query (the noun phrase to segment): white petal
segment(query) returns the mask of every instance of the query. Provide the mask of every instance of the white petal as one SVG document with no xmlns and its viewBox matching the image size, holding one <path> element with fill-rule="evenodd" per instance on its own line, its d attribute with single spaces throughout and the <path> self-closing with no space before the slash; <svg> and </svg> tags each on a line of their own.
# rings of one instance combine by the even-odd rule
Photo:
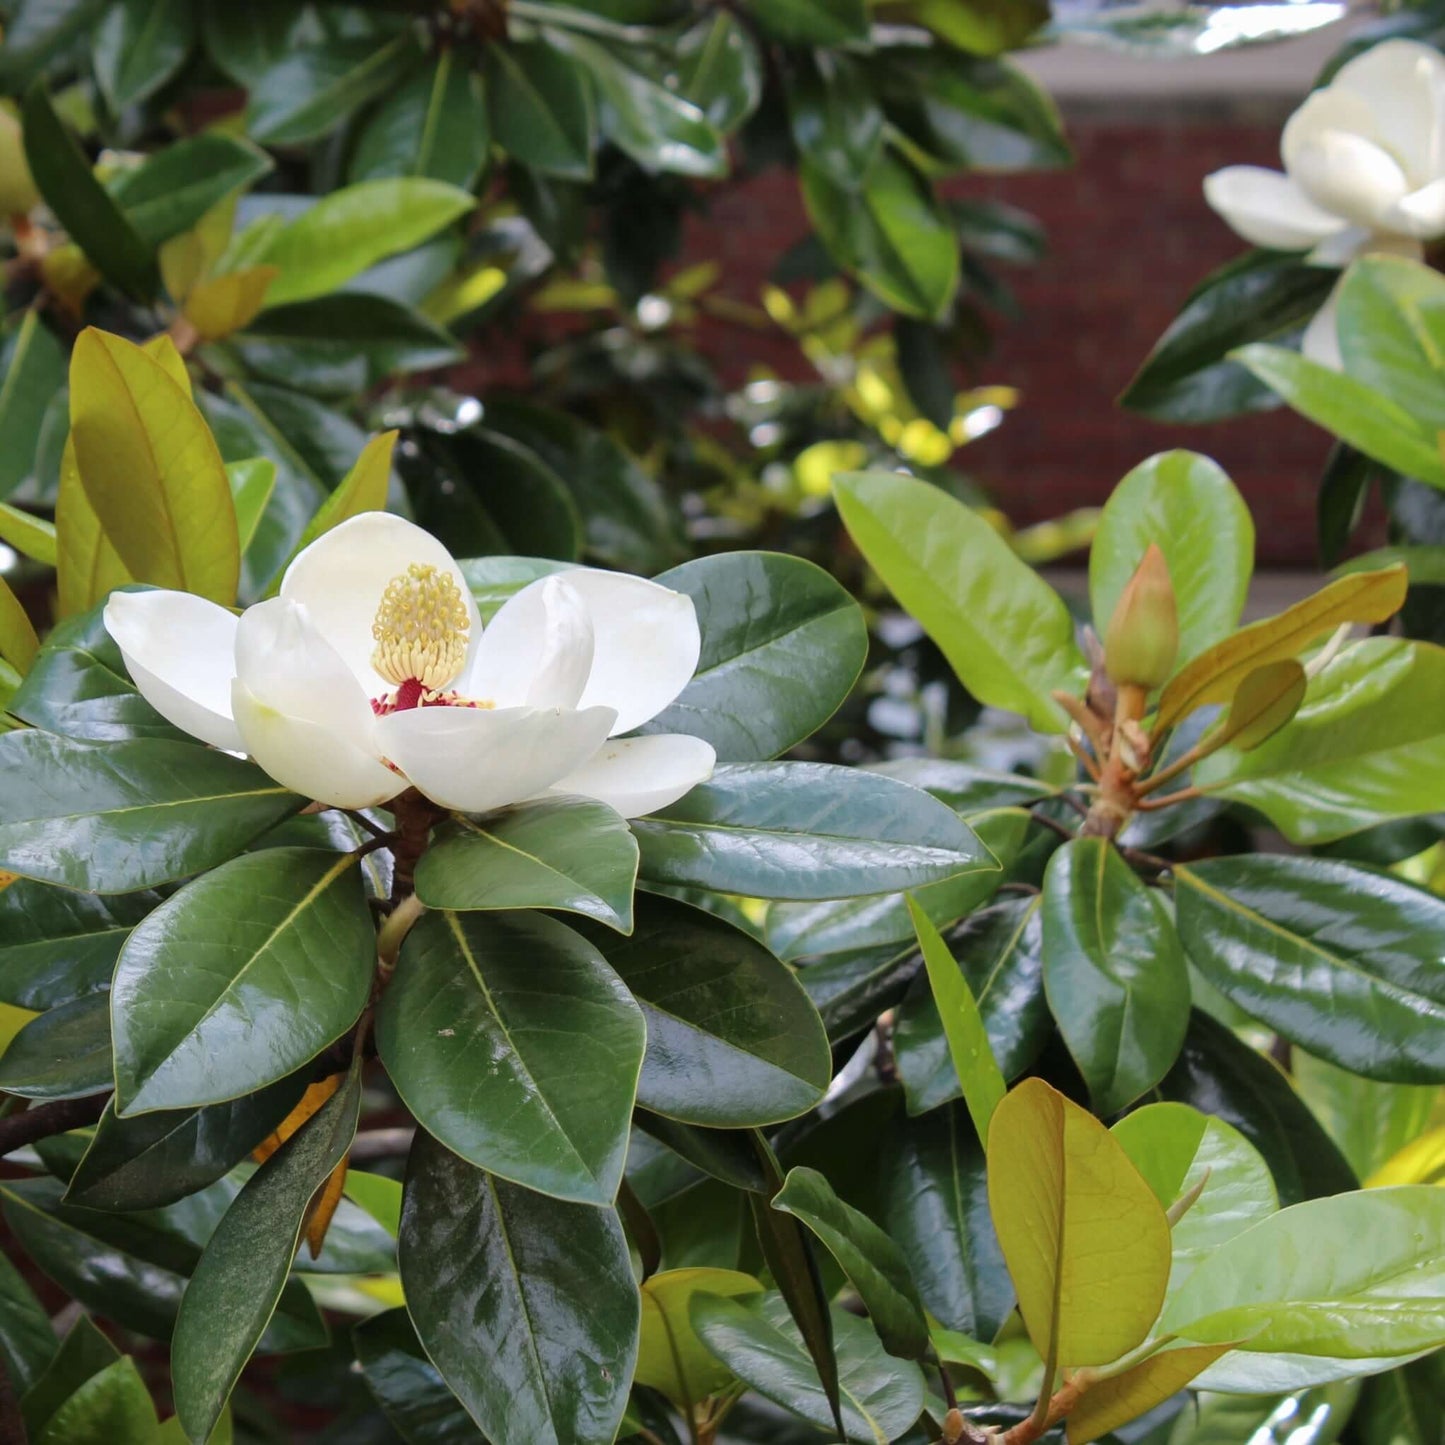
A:
<svg viewBox="0 0 1445 1445">
<path fill-rule="evenodd" d="M 237 679 L 233 686 L 232 704 L 243 744 L 257 764 L 276 781 L 306 797 L 337 807 L 361 808 L 384 803 L 407 787 L 407 780 L 332 731 L 307 720 L 290 716 L 263 704 Z"/>
<path fill-rule="evenodd" d="M 1384 223 L 1389 230 L 1403 237 L 1427 239 L 1445 235 L 1445 178 L 1426 185 L 1402 198 L 1385 216 Z"/>
<path fill-rule="evenodd" d="M 1205 200 L 1242 238 L 1255 245 L 1282 250 L 1306 249 L 1345 227 L 1344 220 L 1319 208 L 1283 173 L 1256 166 L 1229 166 L 1204 178 Z"/>
<path fill-rule="evenodd" d="M 366 512 L 348 520 L 310 544 L 292 563 L 283 579 L 279 596 L 305 605 L 314 625 L 340 655 L 371 696 L 392 692 L 394 685 L 376 673 L 369 662 L 375 645 L 371 630 L 386 584 L 414 563 L 429 564 L 452 575 L 465 599 L 470 620 L 469 651 L 477 646 L 481 633 L 480 617 L 465 580 L 446 548 L 427 532 L 404 519 L 382 512 Z"/>
<path fill-rule="evenodd" d="M 590 613 L 580 594 L 560 576 L 549 576 L 532 583 L 510 598 L 488 623 L 459 688 L 466 696 L 490 701 L 498 707 L 575 707 L 586 685 L 594 660 L 594 631 Z"/>
<path fill-rule="evenodd" d="M 1342 67 L 1328 88 L 1356 94 L 1369 108 L 1373 122 L 1369 137 L 1379 142 L 1401 163 L 1412 186 L 1422 186 L 1442 176 L 1445 107 L 1445 62 L 1434 48 L 1409 40 L 1395 40 L 1377 44 Z"/>
<path fill-rule="evenodd" d="M 1323 267 L 1342 268 L 1368 248 L 1376 234 L 1360 226 L 1347 226 L 1332 236 L 1326 238 L 1311 250 L 1306 259 L 1309 263 Z"/>
<path fill-rule="evenodd" d="M 180 591 L 113 592 L 104 609 L 104 624 L 121 651 L 129 671 L 143 697 L 171 723 L 198 738 L 227 751 L 241 751 L 242 744 L 231 711 L 230 687 L 234 672 L 234 643 L 238 619 L 228 610 L 208 600 Z"/>
<path fill-rule="evenodd" d="M 1368 136 L 1369 117 L 1362 102 L 1345 92 L 1317 91 L 1286 124 L 1282 146 L 1289 175 L 1318 207 L 1371 229 L 1380 229 L 1383 217 L 1412 189 L 1401 166 L 1383 147 Z"/>
<path fill-rule="evenodd" d="M 235 673 L 251 695 L 265 706 L 287 716 L 310 722 L 341 736 L 368 756 L 379 756 L 373 739 L 374 715 L 365 690 L 339 654 L 312 623 L 306 607 L 286 598 L 279 597 L 250 606 L 241 617 L 235 641 Z"/>
<path fill-rule="evenodd" d="M 483 812 L 536 795 L 591 756 L 606 738 L 616 716 L 611 709 L 488 709 L 444 706 L 409 709 L 377 719 L 377 736 L 384 753 L 422 793 L 442 806 L 468 812 Z"/>
<path fill-rule="evenodd" d="M 550 794 L 580 794 L 603 802 L 628 818 L 642 816 L 675 801 L 697 785 L 711 777 L 716 759 L 714 748 L 703 740 L 689 735 L 657 734 L 643 737 L 608 741 L 593 757 L 551 786 Z"/>
<path fill-rule="evenodd" d="M 1308 359 L 1337 371 L 1343 370 L 1343 359 L 1339 344 L 1337 322 L 1338 302 L 1341 283 L 1337 282 L 1323 305 L 1309 324 L 1303 336 L 1301 347 L 1302 354 Z"/>
<path fill-rule="evenodd" d="M 593 666 L 578 707 L 604 706 L 614 708 L 618 714 L 613 734 L 628 732 L 655 716 L 672 702 L 693 677 L 700 653 L 700 635 L 692 598 L 645 579 L 603 570 L 576 568 L 565 573 L 566 584 L 580 592 L 591 615 L 595 638 Z"/>
</svg>

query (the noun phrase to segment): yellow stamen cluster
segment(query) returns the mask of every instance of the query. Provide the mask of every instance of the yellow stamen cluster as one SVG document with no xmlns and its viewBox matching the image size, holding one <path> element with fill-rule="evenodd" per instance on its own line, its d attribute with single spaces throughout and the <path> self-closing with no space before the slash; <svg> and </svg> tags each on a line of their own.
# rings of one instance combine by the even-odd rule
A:
<svg viewBox="0 0 1445 1445">
<path fill-rule="evenodd" d="M 377 645 L 372 654 L 372 667 L 398 687 L 414 679 L 426 690 L 441 690 L 460 673 L 466 657 L 470 622 L 466 606 L 454 577 L 428 564 L 414 563 L 387 584 L 371 630 Z"/>
</svg>

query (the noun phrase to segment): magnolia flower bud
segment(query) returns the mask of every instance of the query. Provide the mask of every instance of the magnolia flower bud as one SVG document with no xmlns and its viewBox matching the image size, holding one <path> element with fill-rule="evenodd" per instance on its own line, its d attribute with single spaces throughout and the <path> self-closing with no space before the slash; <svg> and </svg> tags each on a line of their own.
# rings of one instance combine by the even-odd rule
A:
<svg viewBox="0 0 1445 1445">
<path fill-rule="evenodd" d="M 25 154 L 20 123 L 8 109 L 0 106 L 0 217 L 28 213 L 40 200 Z"/>
<path fill-rule="evenodd" d="M 1180 643 L 1175 595 L 1164 555 L 1156 544 L 1151 545 L 1121 594 L 1107 628 L 1104 647 L 1107 675 L 1115 685 L 1154 689 L 1162 686 L 1172 673 Z"/>
</svg>

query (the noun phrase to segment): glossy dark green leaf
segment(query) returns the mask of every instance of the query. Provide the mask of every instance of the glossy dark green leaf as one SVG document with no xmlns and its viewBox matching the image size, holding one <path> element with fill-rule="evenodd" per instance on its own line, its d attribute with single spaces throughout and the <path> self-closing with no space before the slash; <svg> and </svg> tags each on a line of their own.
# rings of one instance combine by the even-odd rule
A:
<svg viewBox="0 0 1445 1445">
<path fill-rule="evenodd" d="M 117 113 L 150 97 L 173 77 L 184 64 L 196 37 L 196 15 L 189 0 L 122 0 L 110 6 L 96 29 L 93 44 L 95 78 L 110 110 Z"/>
<path fill-rule="evenodd" d="M 120 946 L 133 927 L 160 901 L 156 894 L 146 893 L 105 898 L 19 878 L 0 892 L 0 1001 L 39 1012 L 108 987 Z"/>
<path fill-rule="evenodd" d="M 61 224 L 101 274 L 134 300 L 150 299 L 158 288 L 159 274 L 151 247 L 144 241 L 94 175 L 80 147 L 55 110 L 42 82 L 37 81 L 26 95 L 22 117 L 26 157 L 36 185 Z"/>
<path fill-rule="evenodd" d="M 44 1325 L 50 1337 L 50 1355 L 42 1374 L 25 1388 L 21 1402 L 22 1419 L 31 1437 L 36 1437 L 49 1421 L 58 1407 L 88 1380 L 120 1358 L 119 1353 L 106 1335 L 86 1315 L 81 1314 L 68 1331 L 57 1349 L 54 1333 L 47 1318 Z"/>
<path fill-rule="evenodd" d="M 675 48 L 679 63 L 680 94 L 698 108 L 713 127 L 725 136 L 738 127 L 756 110 L 763 90 L 762 61 L 752 37 L 736 17 L 720 9 L 683 34 Z"/>
<path fill-rule="evenodd" d="M 587 550 L 601 563 L 653 575 L 681 560 L 684 553 L 676 520 L 663 490 L 612 438 L 569 415 L 510 397 L 487 397 L 484 421 L 490 430 L 503 432 L 534 451 L 570 488 L 584 523 Z"/>
<path fill-rule="evenodd" d="M 219 1419 L 237 1379 L 261 1339 L 282 1295 L 305 1223 L 308 1205 L 352 1146 L 361 1106 L 361 1068 L 358 1060 L 344 1085 L 255 1172 L 222 1218 L 196 1266 L 180 1306 L 170 1353 L 176 1411 L 190 1439 L 205 1441 Z"/>
<path fill-rule="evenodd" d="M 1009 171 L 1067 165 L 1073 157 L 1056 108 L 1044 90 L 1020 69 L 1000 59 L 969 59 L 936 47 L 900 47 L 885 50 L 867 61 L 891 123 L 931 159 L 950 169 Z"/>
<path fill-rule="evenodd" d="M 671 173 L 690 177 L 719 178 L 727 174 L 728 160 L 725 142 L 696 105 L 630 62 L 622 46 L 615 49 L 576 32 L 557 28 L 550 38 L 592 78 L 600 132 L 648 173 Z"/>
<path fill-rule="evenodd" d="M 416 873 L 417 894 L 428 907 L 454 910 L 542 908 L 560 909 L 590 916 L 624 933 L 631 930 L 633 890 L 639 857 L 636 843 L 625 821 L 606 805 L 582 798 L 559 798 L 525 804 L 483 820 L 457 818 L 423 856 Z"/>
<path fill-rule="evenodd" d="M 1259 1150 L 1269 1164 L 1283 1206 L 1305 1199 L 1356 1189 L 1358 1182 L 1345 1159 L 1277 1066 L 1237 1038 L 1227 1027 L 1196 1008 L 1178 1061 L 1161 1082 L 1158 1091 L 1162 1098 L 1187 1103 L 1204 1113 L 1217 1115 L 1235 1126 Z"/>
<path fill-rule="evenodd" d="M 992 1340 L 1013 1308 L 1014 1292 L 988 1209 L 983 1150 L 964 1105 L 954 1102 L 915 1119 L 896 1119 L 889 1130 L 880 1166 L 880 1222 L 903 1252 L 927 1308 L 940 1322 L 975 1339 Z"/>
<path fill-rule="evenodd" d="M 365 390 L 392 375 L 453 365 L 463 354 L 453 337 L 411 308 L 378 295 L 340 294 L 269 308 L 243 331 L 228 339 L 228 347 L 260 381 L 287 385 L 324 396 L 347 396 Z"/>
<path fill-rule="evenodd" d="M 405 33 L 383 43 L 373 38 L 336 41 L 286 54 L 250 87 L 247 116 L 249 129 L 254 138 L 269 145 L 297 145 L 328 134 L 364 103 L 391 90 L 406 74 L 416 58 L 415 41 Z"/>
<path fill-rule="evenodd" d="M 0 1360 L 17 1394 L 25 1394 L 41 1378 L 55 1356 L 59 1344 L 48 1314 L 8 1257 L 0 1256 Z"/>
<path fill-rule="evenodd" d="M 659 576 L 657 582 L 693 597 L 702 636 L 702 650 L 695 676 L 671 705 L 642 728 L 643 732 L 690 733 L 711 742 L 723 762 L 762 760 L 778 756 L 819 729 L 843 701 L 860 675 L 867 651 L 867 633 L 859 606 L 831 576 L 804 559 L 763 552 L 729 552 L 692 561 Z"/>
<path fill-rule="evenodd" d="M 503 604 L 524 587 L 540 578 L 564 571 L 567 565 L 554 559 L 503 556 L 472 558 L 459 561 L 458 565 L 477 604 L 484 623 L 489 622 Z"/>
<path fill-rule="evenodd" d="M 870 1028 L 884 1011 L 899 1003 L 922 965 L 916 950 L 905 945 L 889 944 L 883 946 L 841 952 L 800 969 L 799 979 L 823 1019 L 830 1040 L 836 1044 Z"/>
<path fill-rule="evenodd" d="M 901 160 L 887 152 L 877 159 L 859 192 L 843 189 L 805 157 L 800 168 L 804 200 L 815 229 L 834 258 L 894 311 L 927 319 L 939 319 L 946 313 L 956 291 L 960 272 L 957 242 L 947 218 L 924 182 Z"/>
<path fill-rule="evenodd" d="M 862 187 L 883 142 L 884 116 L 873 95 L 865 63 L 842 53 L 822 51 L 795 56 L 787 72 L 788 114 L 796 147 L 834 185 L 852 192 Z"/>
<path fill-rule="evenodd" d="M 0 1091 L 31 1099 L 62 1099 L 83 1097 L 107 1091 L 112 1085 L 111 1046 L 108 1001 L 103 993 L 89 993 L 39 1014 L 18 1032 L 0 1058 Z"/>
<path fill-rule="evenodd" d="M 1178 1055 L 1188 1023 L 1190 992 L 1183 951 L 1162 897 L 1144 884 L 1107 839 L 1079 837 L 1065 844 L 1051 859 L 1045 876 L 1041 914 L 1044 985 L 1052 1014 L 1089 1088 L 1096 1110 L 1107 1117 L 1121 1110 L 1158 1082 Z"/>
<path fill-rule="evenodd" d="M 907 1263 L 897 1245 L 867 1216 L 840 1200 L 825 1177 L 815 1169 L 795 1168 L 789 1172 L 782 1190 L 773 1198 L 772 1208 L 796 1215 L 812 1230 L 845 1271 L 889 1353 L 905 1359 L 920 1359 L 929 1348 L 928 1327 L 918 1290 Z"/>
<path fill-rule="evenodd" d="M 353 1327 L 352 1336 L 364 1379 L 390 1422 L 409 1445 L 486 1445 L 479 1430 L 424 1352 L 405 1309 L 397 1308 L 371 1317 Z"/>
<path fill-rule="evenodd" d="M 681 1161 L 735 1189 L 763 1193 L 770 1187 L 768 1177 L 759 1161 L 752 1137 L 746 1131 L 693 1126 L 658 1115 L 639 1107 L 633 1116 L 637 1129 L 667 1150 L 669 1163 L 694 1182 L 697 1176 L 683 1166 Z"/>
<path fill-rule="evenodd" d="M 796 979 L 761 944 L 716 916 L 668 898 L 645 897 L 640 903 L 635 931 L 627 939 L 591 923 L 579 925 L 623 980 L 640 1005 L 646 1022 L 647 1050 L 638 1087 L 638 1102 L 655 1113 L 709 1127 L 744 1127 L 775 1123 L 799 1115 L 818 1102 L 831 1077 L 831 1058 L 822 1023 Z"/>
<path fill-rule="evenodd" d="M 1050 1019 L 1043 987 L 1043 932 L 1038 897 L 1009 898 L 969 917 L 960 927 L 945 938 L 977 1002 L 993 1054 L 1006 1080 L 1016 1078 L 1034 1061 L 1046 1041 Z M 912 1114 L 921 1114 L 962 1095 L 929 981 L 921 972 L 914 980 L 896 1014 L 894 1042 L 898 1070 Z"/>
<path fill-rule="evenodd" d="M 38 1437 L 37 1445 L 114 1445 L 153 1440 L 159 1422 L 155 1407 L 133 1359 L 124 1356 L 92 1376 L 56 1409 Z"/>
<path fill-rule="evenodd" d="M 66 381 L 66 357 L 52 330 L 41 321 L 39 309 L 29 309 L 4 350 L 4 377 L 0 384 L 0 499 L 10 494 L 26 480 L 33 468 L 41 429 L 46 412 Z"/>
<path fill-rule="evenodd" d="M 772 1294 L 750 1303 L 702 1292 L 693 1298 L 690 1314 L 694 1329 L 713 1353 L 751 1387 L 789 1412 L 825 1430 L 834 1429 L 832 1413 L 780 1295 Z M 848 1441 L 876 1442 L 903 1436 L 924 1408 L 926 1391 L 922 1374 L 916 1365 L 887 1356 L 868 1323 L 837 1309 L 832 1313 L 839 1354 L 841 1408 Z"/>
<path fill-rule="evenodd" d="M 750 8 L 758 23 L 767 34 L 786 43 L 808 45 L 834 45 L 867 39 L 869 22 L 864 0 L 756 0 Z"/>
<path fill-rule="evenodd" d="M 647 882 L 774 898 L 824 898 L 907 889 L 995 864 L 973 833 L 951 810 L 923 792 L 881 776 L 824 764 L 757 763 L 720 766 L 711 782 L 697 786 L 680 801 L 632 823 L 642 850 L 641 877 Z"/>
<path fill-rule="evenodd" d="M 274 169 L 271 159 L 257 148 L 213 130 L 181 140 L 158 152 L 134 170 L 126 171 L 113 183 L 111 192 L 135 230 L 149 245 L 157 245 L 193 227 L 210 209 L 233 192 L 248 186 Z"/>
<path fill-rule="evenodd" d="M 45 640 L 10 708 L 16 716 L 48 732 L 94 741 L 112 741 L 128 738 L 179 739 L 185 737 L 145 702 L 126 673 L 121 653 L 105 629 L 102 603 L 84 614 L 61 621 Z"/>
<path fill-rule="evenodd" d="M 597 122 L 592 92 L 587 76 L 573 60 L 542 40 L 486 47 L 486 97 L 494 139 L 517 162 L 549 175 L 573 179 L 591 179 Z"/>
<path fill-rule="evenodd" d="M 354 1023 L 369 997 L 375 960 L 375 935 L 354 856 L 300 848 L 271 848 L 242 856 L 196 880 L 172 896 L 133 932 L 121 952 L 111 992 L 118 1110 L 125 1115 L 220 1103 L 280 1080 L 310 1060 Z"/>
<path fill-rule="evenodd" d="M 180 878 L 223 862 L 263 831 L 297 810 L 303 801 L 271 781 L 256 766 L 202 746 L 151 739 L 100 744 L 80 742 L 29 729 L 0 736 L 0 767 L 9 781 L 0 802 L 0 867 L 27 877 L 100 892 L 128 892 Z"/>
<path fill-rule="evenodd" d="M 401 1277 L 412 1319 L 427 1354 L 489 1439 L 500 1445 L 527 1445 L 547 1439 L 561 1445 L 610 1445 L 621 1418 L 637 1350 L 640 1303 L 623 1231 L 614 1211 L 540 1196 L 473 1167 L 420 1133 L 408 1166 L 400 1242 Z"/>
<path fill-rule="evenodd" d="M 130 1210 L 159 1208 L 191 1195 L 222 1178 L 281 1123 L 302 1096 L 306 1080 L 294 1075 L 253 1094 L 200 1109 L 156 1112 L 128 1118 L 117 1117 L 112 1099 L 102 1115 L 87 1150 L 68 1182 L 65 1202 L 93 1209 Z"/>
<path fill-rule="evenodd" d="M 1307 264 L 1301 256 L 1270 251 L 1250 251 L 1210 275 L 1197 287 L 1119 399 L 1122 406 L 1166 422 L 1205 422 L 1276 407 L 1280 402 L 1275 393 L 1227 354 L 1247 342 L 1288 338 L 1298 333 L 1324 302 L 1337 278 L 1336 272 Z"/>
<path fill-rule="evenodd" d="M 1392 1083 L 1438 1083 L 1445 1079 L 1445 983 L 1439 963 L 1445 955 L 1445 900 L 1388 876 L 1329 859 L 1256 855 L 1208 860 L 1175 870 L 1179 932 L 1190 958 L 1208 981 L 1247 1013 L 1314 1053 L 1358 1074 Z"/>
<path fill-rule="evenodd" d="M 0 1189 L 6 1221 L 34 1263 L 71 1296 L 96 1313 L 129 1330 L 160 1340 L 169 1339 L 186 1283 L 200 1255 L 200 1246 L 161 1211 L 118 1215 L 61 1204 L 62 1183 L 46 1178 L 5 1182 Z M 284 1292 L 281 1307 L 263 1343 L 264 1349 L 291 1350 L 313 1348 L 326 1342 L 326 1327 L 309 1294 L 298 1282 Z"/>
<path fill-rule="evenodd" d="M 784 959 L 894 946 L 902 948 L 911 943 L 915 933 L 903 892 L 810 902 L 772 904 L 767 914 L 766 935 L 770 947 Z M 965 821 L 1003 867 L 967 873 L 909 891 L 936 926 L 945 927 L 986 904 L 1004 881 L 1033 830 L 1029 815 L 1020 808 L 1002 808 L 983 812 L 965 811 Z M 888 773 L 908 782 L 909 775 Z"/>
<path fill-rule="evenodd" d="M 591 943 L 559 922 L 536 913 L 429 913 L 407 935 L 394 980 L 382 998 L 376 1020 L 377 1047 L 400 1096 L 426 1129 L 465 1158 L 508 1179 L 562 1198 L 597 1204 L 610 1203 L 622 1175 L 631 1110 L 644 1048 L 644 1018 L 621 981 Z"/>
<path fill-rule="evenodd" d="M 458 552 L 517 554 L 576 561 L 582 548 L 584 524 L 568 483 L 529 446 L 497 431 L 479 428 L 424 439 L 421 465 L 407 474 L 418 523 L 449 539 Z"/>
<path fill-rule="evenodd" d="M 24 0 L 7 12 L 4 45 L 0 52 L 0 89 L 14 94 L 31 82 L 51 57 L 86 30 L 104 7 L 105 0 Z"/>
<path fill-rule="evenodd" d="M 435 58 L 386 97 L 360 130 L 348 171 L 352 182 L 384 176 L 424 176 L 442 180 L 465 189 L 471 187 L 487 162 L 490 143 L 490 127 L 480 73 L 473 68 L 467 54 L 450 45 L 439 50 Z"/>
</svg>

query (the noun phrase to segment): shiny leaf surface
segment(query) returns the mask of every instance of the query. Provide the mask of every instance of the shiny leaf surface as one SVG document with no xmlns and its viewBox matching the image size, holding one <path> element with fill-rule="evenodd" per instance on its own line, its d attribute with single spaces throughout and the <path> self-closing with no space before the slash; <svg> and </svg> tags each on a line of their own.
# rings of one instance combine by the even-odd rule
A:
<svg viewBox="0 0 1445 1445">
<path fill-rule="evenodd" d="M 424 855 L 416 872 L 418 896 L 428 907 L 453 910 L 551 908 L 584 914 L 624 933 L 632 928 L 633 891 L 638 865 L 638 846 L 626 822 L 608 806 L 581 797 L 538 801 L 480 820 L 459 817 Z"/>
<path fill-rule="evenodd" d="M 669 707 L 641 728 L 641 732 L 690 733 L 713 743 L 722 762 L 765 760 L 781 754 L 819 729 L 847 696 L 861 672 L 867 653 L 867 634 L 859 606 L 830 575 L 806 560 L 763 552 L 731 552 L 695 560 L 660 575 L 656 581 L 693 597 L 702 636 L 702 652 L 693 678 Z"/>
<path fill-rule="evenodd" d="M 567 56 L 544 41 L 486 48 L 486 93 L 493 134 L 498 144 L 515 160 L 542 173 L 567 179 L 585 180 L 591 178 L 597 121 L 592 91 L 581 69 Z"/>
<path fill-rule="evenodd" d="M 425 1128 L 450 1149 L 503 1177 L 563 1199 L 609 1204 L 620 1180 L 644 1045 L 644 1017 L 624 985 L 593 945 L 560 922 L 531 912 L 491 914 L 426 913 L 407 936 L 394 981 L 380 1000 L 376 1026 L 378 1050 L 400 1095 Z"/>
<path fill-rule="evenodd" d="M 221 1103 L 275 1082 L 306 1063 L 354 1023 L 368 999 L 375 957 L 375 937 L 354 856 L 299 848 L 271 848 L 236 859 L 192 882 L 161 905 L 133 932 L 121 951 L 111 992 L 118 1112 L 125 1115 Z"/>
<path fill-rule="evenodd" d="M 528 1445 L 544 1439 L 563 1445 L 610 1445 L 621 1418 L 638 1347 L 640 1305 L 623 1231 L 614 1211 L 541 1196 L 474 1168 L 421 1133 L 409 1162 L 400 1241 L 401 1275 L 414 1325 L 430 1358 L 489 1439 L 499 1445 Z"/>
<path fill-rule="evenodd" d="M 824 898 L 905 889 L 995 864 L 969 828 L 950 810 L 925 793 L 884 777 L 824 764 L 757 763 L 720 766 L 710 782 L 699 785 L 679 801 L 632 823 L 642 852 L 641 878 L 647 882 L 777 898 Z"/>
<path fill-rule="evenodd" d="M 1043 978 L 1051 1012 L 1101 1114 L 1117 1113 L 1158 1082 L 1175 1060 L 1187 1029 L 1190 993 L 1183 951 L 1161 895 L 1144 885 L 1109 840 L 1082 836 L 1066 843 L 1051 857 L 1045 877 L 1041 914 Z"/>
<path fill-rule="evenodd" d="M 1340 861 L 1317 858 L 1246 856 L 1209 860 L 1175 870 L 1179 932 L 1192 961 L 1215 987 L 1248 1013 L 1314 1053 L 1356 1073 L 1394 1083 L 1445 1082 L 1445 985 L 1439 963 L 1445 949 L 1445 902 L 1432 893 Z"/>
<path fill-rule="evenodd" d="M 357 1323 L 352 1332 L 357 1358 L 367 1385 L 402 1438 L 412 1445 L 484 1445 L 481 1433 L 424 1352 L 404 1308 L 396 1308 Z"/>
<path fill-rule="evenodd" d="M 589 923 L 578 926 L 622 979 L 641 1009 L 646 1024 L 647 1050 L 638 1087 L 638 1102 L 653 1112 L 684 1122 L 713 1127 L 739 1128 L 775 1123 L 802 1113 L 818 1102 L 831 1079 L 831 1058 L 821 1021 L 795 977 L 760 944 L 716 916 L 668 898 L 646 897 L 640 903 L 636 928 L 629 938 Z"/>
<path fill-rule="evenodd" d="M 111 1038 L 106 995 L 93 992 L 48 1010 L 29 1021 L 12 1039 L 0 1059 L 0 1090 L 23 1098 L 42 1099 L 76 1098 L 106 1092 L 112 1083 Z"/>
</svg>

